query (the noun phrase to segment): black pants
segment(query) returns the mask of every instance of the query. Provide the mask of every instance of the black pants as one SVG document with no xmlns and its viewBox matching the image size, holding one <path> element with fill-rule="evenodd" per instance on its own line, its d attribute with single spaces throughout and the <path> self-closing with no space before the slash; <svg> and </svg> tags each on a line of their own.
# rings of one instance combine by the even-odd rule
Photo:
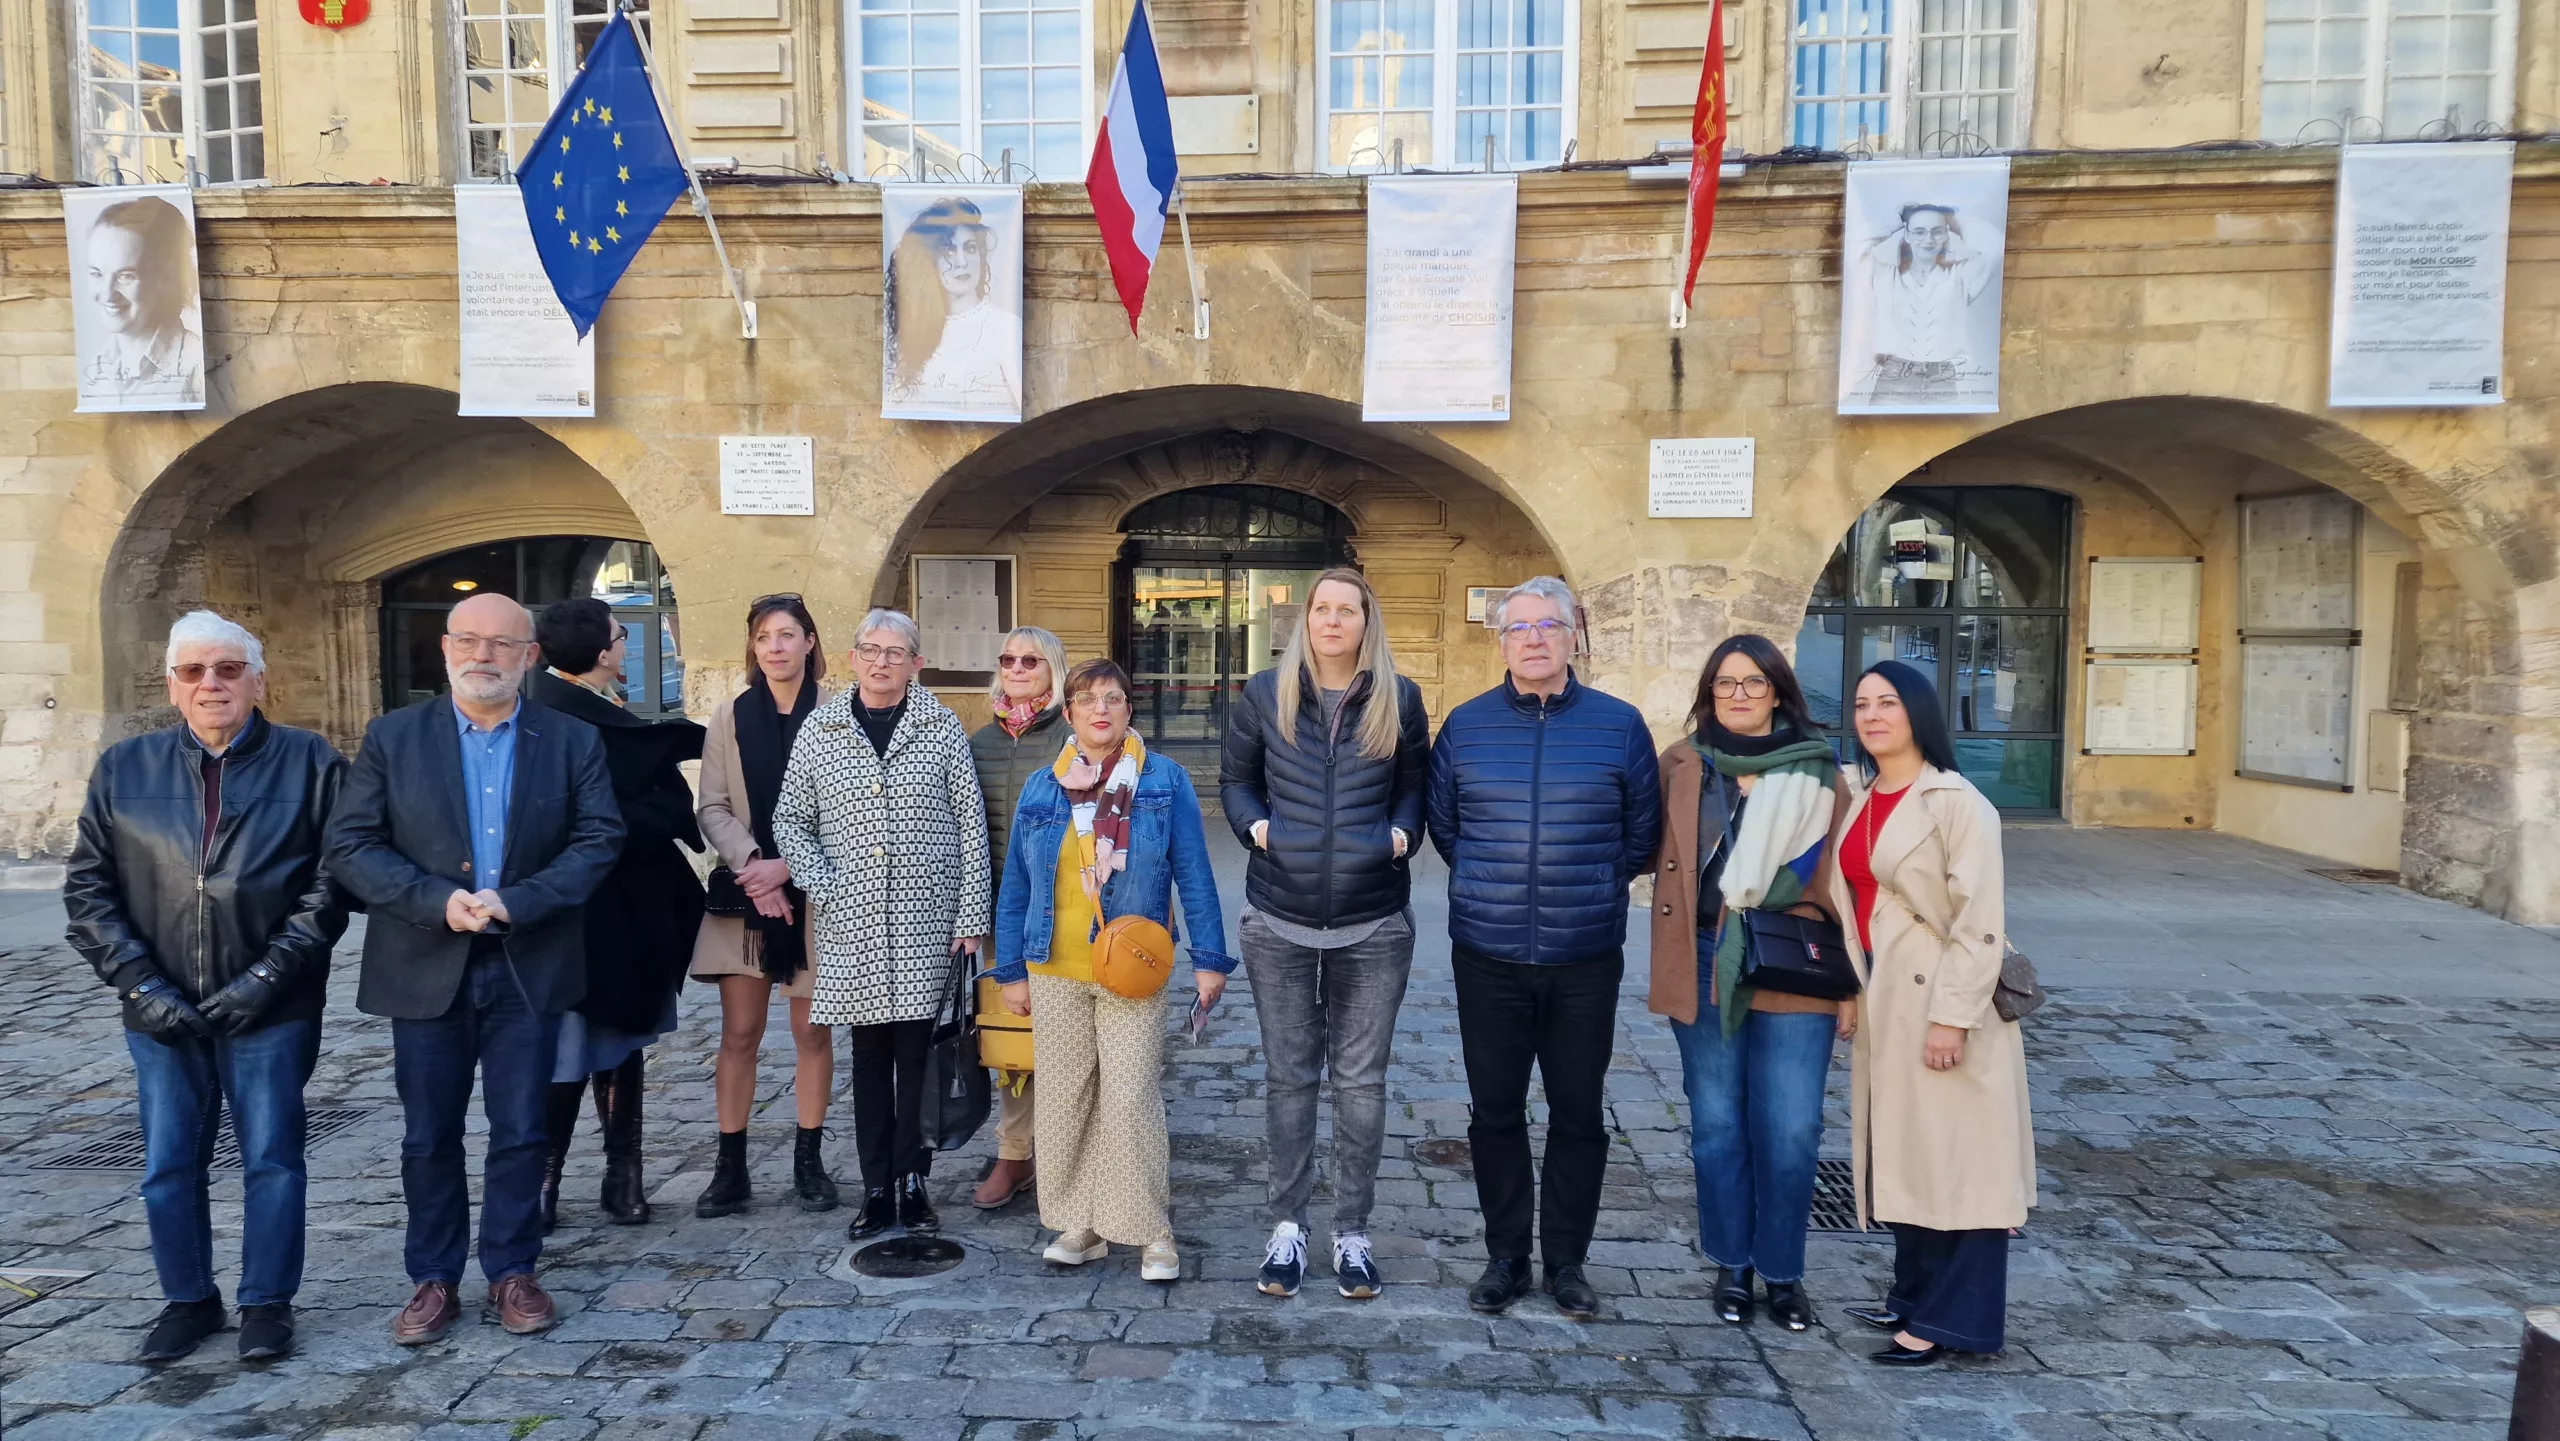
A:
<svg viewBox="0 0 2560 1441">
<path fill-rule="evenodd" d="M 1584 1262 L 1595 1227 L 1609 1143 L 1602 1098 L 1611 1057 L 1624 954 L 1618 952 L 1570 965 L 1533 965 L 1505 961 L 1454 946 L 1453 959 L 1462 1047 L 1471 1100 L 1469 1138 L 1488 1252 L 1492 1258 L 1527 1258 L 1531 1251 L 1531 1223 L 1538 1186 L 1528 1133 L 1528 1094 L 1533 1062 L 1543 1080 L 1550 1116 L 1543 1175 L 1544 1205 L 1538 1216 L 1539 1249 L 1548 1267 Z"/>
<path fill-rule="evenodd" d="M 1896 1239 L 1895 1278 L 1886 1306 L 1906 1318 L 1904 1329 L 1917 1338 L 1968 1352 L 1986 1354 L 2003 1350 L 2005 1301 L 2009 1233 L 2004 1229 L 1940 1231 L 1904 1223 L 1888 1223 Z"/>
<path fill-rule="evenodd" d="M 860 1167 L 866 1189 L 887 1188 L 905 1174 L 929 1174 L 932 1153 L 923 1140 L 919 1115 L 934 1020 L 923 1019 L 849 1027 L 854 1121 Z"/>
</svg>

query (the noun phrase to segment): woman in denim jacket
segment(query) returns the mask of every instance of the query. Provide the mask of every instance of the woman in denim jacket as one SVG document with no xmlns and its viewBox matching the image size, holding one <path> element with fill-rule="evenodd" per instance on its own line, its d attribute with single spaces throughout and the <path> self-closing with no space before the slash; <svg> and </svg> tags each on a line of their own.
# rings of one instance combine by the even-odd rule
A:
<svg viewBox="0 0 2560 1441">
<path fill-rule="evenodd" d="M 1232 967 L 1195 787 L 1182 765 L 1151 753 L 1131 731 L 1130 681 L 1118 664 L 1097 658 L 1070 671 L 1065 692 L 1074 734 L 1054 763 L 1026 780 L 1011 825 L 995 920 L 996 974 L 1008 1010 L 1032 1017 L 1041 1099 L 1035 1115 L 1034 1150 L 1042 1159 L 1036 1184 L 1042 1223 L 1062 1233 L 1043 1253 L 1049 1262 L 1072 1266 L 1103 1258 L 1111 1243 L 1144 1247 L 1140 1274 L 1148 1281 L 1177 1281 L 1181 1271 L 1168 1216 L 1169 1143 L 1160 1080 L 1164 1043 L 1165 992 L 1135 1001 L 1105 990 L 1092 980 L 1092 941 L 1102 922 L 1135 913 L 1159 921 L 1180 941 L 1171 914 L 1175 888 L 1194 934 L 1190 952 L 1201 1010 L 1215 1005 Z"/>
</svg>

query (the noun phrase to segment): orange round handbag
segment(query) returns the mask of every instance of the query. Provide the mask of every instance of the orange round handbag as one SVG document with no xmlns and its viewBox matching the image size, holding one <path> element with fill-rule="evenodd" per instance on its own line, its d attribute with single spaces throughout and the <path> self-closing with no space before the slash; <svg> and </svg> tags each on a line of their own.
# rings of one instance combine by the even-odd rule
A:
<svg viewBox="0 0 2560 1441">
<path fill-rule="evenodd" d="M 1174 944 L 1167 927 L 1142 915 L 1126 915 L 1105 924 L 1093 941 L 1091 967 L 1095 983 L 1118 996 L 1140 1001 L 1161 992 L 1172 973 Z"/>
</svg>

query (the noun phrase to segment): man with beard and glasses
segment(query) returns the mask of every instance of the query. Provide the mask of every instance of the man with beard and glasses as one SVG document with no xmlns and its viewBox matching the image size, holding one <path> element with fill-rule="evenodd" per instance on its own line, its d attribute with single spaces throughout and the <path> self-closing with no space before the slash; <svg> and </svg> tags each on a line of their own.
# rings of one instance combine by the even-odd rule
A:
<svg viewBox="0 0 2560 1441">
<path fill-rule="evenodd" d="M 546 1103 L 561 1015 L 585 995 L 583 906 L 612 869 L 626 836 L 599 738 L 593 727 L 520 696 L 520 684 L 539 659 L 528 612 L 507 596 L 481 592 L 453 607 L 441 642 L 452 692 L 402 709 L 371 724 L 329 830 L 330 872 L 369 908 L 357 1007 L 392 1019 L 396 1084 L 406 1118 L 401 1170 L 408 1217 L 405 1262 L 416 1292 L 392 1324 L 394 1342 L 414 1346 L 442 1339 L 460 1316 L 458 1289 L 471 1235 L 463 1130 L 476 1072 L 489 1128 L 478 1251 L 495 1317 L 510 1334 L 535 1334 L 556 1324 L 558 1311 L 533 1274 L 542 1250 L 542 1193 L 547 1161 Z"/>
</svg>

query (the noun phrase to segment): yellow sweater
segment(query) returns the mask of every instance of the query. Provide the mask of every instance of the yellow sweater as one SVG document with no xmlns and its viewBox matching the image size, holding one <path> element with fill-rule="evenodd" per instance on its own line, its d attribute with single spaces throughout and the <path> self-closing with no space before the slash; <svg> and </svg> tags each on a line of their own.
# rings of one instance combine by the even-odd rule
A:
<svg viewBox="0 0 2560 1441">
<path fill-rule="evenodd" d="M 1097 921 L 1096 909 L 1085 893 L 1081 878 L 1087 847 L 1093 844 L 1070 826 L 1066 829 L 1056 867 L 1053 891 L 1054 925 L 1048 961 L 1032 963 L 1028 969 L 1041 974 L 1090 983 L 1093 979 L 1091 941 Z"/>
</svg>

